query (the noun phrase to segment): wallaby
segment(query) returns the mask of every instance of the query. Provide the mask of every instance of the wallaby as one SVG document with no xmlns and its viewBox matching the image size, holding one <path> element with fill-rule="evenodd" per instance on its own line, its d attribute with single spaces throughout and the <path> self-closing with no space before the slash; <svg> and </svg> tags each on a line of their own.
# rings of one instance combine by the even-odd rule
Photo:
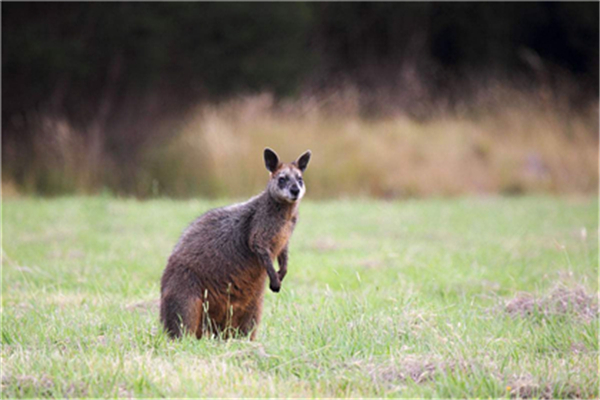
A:
<svg viewBox="0 0 600 400">
<path fill-rule="evenodd" d="M 169 337 L 180 337 L 185 331 L 200 338 L 205 334 L 220 335 L 225 338 L 233 335 L 248 336 L 254 341 L 261 316 L 265 282 L 268 275 L 270 290 L 278 293 L 287 271 L 288 255 L 288 243 L 297 221 L 299 203 L 305 193 L 303 175 L 311 156 L 310 149 L 292 163 L 281 163 L 273 150 L 266 148 L 264 152 L 264 161 L 270 177 L 266 190 L 246 202 L 208 211 L 193 222 L 183 233 L 170 256 L 161 280 L 160 318 Z M 273 263 L 276 258 L 280 269 L 275 271 Z"/>
</svg>

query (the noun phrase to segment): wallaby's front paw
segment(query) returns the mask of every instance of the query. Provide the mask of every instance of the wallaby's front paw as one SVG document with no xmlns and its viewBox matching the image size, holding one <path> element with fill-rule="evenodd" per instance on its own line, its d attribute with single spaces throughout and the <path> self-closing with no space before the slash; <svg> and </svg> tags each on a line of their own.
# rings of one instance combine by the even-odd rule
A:
<svg viewBox="0 0 600 400">
<path fill-rule="evenodd" d="M 276 293 L 280 291 L 281 286 L 281 282 L 277 281 L 278 282 L 270 282 L 270 286 L 269 286 L 272 291 Z"/>
</svg>

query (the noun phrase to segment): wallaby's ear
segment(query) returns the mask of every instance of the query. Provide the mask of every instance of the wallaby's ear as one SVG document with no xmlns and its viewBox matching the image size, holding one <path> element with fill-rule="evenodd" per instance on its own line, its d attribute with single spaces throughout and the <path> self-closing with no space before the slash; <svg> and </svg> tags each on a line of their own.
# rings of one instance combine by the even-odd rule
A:
<svg viewBox="0 0 600 400">
<path fill-rule="evenodd" d="M 269 148 L 265 148 L 264 153 L 264 159 L 266 167 L 270 172 L 274 172 L 278 167 L 280 163 L 277 155 L 274 151 Z"/>
<path fill-rule="evenodd" d="M 302 172 L 304 172 L 309 162 L 311 155 L 312 154 L 310 150 L 308 150 L 304 153 L 294 162 Z"/>
</svg>

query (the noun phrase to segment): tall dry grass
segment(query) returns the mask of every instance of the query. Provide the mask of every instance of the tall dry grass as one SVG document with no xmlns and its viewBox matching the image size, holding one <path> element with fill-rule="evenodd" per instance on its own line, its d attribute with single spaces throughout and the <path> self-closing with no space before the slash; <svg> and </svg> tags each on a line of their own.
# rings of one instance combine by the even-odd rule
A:
<svg viewBox="0 0 600 400">
<path fill-rule="evenodd" d="M 308 99 L 286 104 L 276 104 L 269 95 L 242 98 L 217 106 L 204 106 L 194 112 L 181 130 L 162 146 L 152 148 L 146 155 L 138 192 L 145 193 L 152 187 L 155 193 L 178 196 L 198 195 L 243 197 L 263 189 L 267 177 L 261 159 L 264 146 L 274 148 L 284 160 L 292 160 L 308 148 L 314 152 L 306 177 L 311 197 L 354 196 L 398 197 L 440 196 L 470 194 L 513 194 L 542 192 L 559 193 L 596 193 L 598 188 L 598 103 L 585 112 L 572 115 L 513 92 L 503 107 L 482 113 L 459 116 L 447 114 L 425 122 L 418 122 L 402 115 L 373 119 L 361 117 L 356 100 L 350 92 L 347 97 L 330 98 L 324 102 Z"/>
<path fill-rule="evenodd" d="M 336 91 L 327 96 L 305 96 L 296 101 L 277 102 L 268 94 L 238 98 L 218 105 L 203 105 L 194 110 L 182 121 L 154 139 L 146 141 L 143 148 L 132 149 L 132 157 L 126 168 L 112 157 L 109 148 L 105 149 L 99 172 L 87 164 L 86 144 L 67 121 L 49 118 L 41 119 L 34 144 L 31 177 L 16 183 L 10 169 L 3 169 L 3 187 L 6 193 L 39 191 L 41 181 L 43 193 L 95 193 L 101 190 L 142 197 L 161 196 L 245 197 L 262 190 L 268 177 L 261 158 L 264 147 L 274 148 L 284 160 L 292 160 L 308 148 L 314 152 L 306 177 L 309 195 L 314 198 L 349 196 L 373 196 L 386 198 L 483 194 L 559 193 L 598 193 L 598 101 L 575 114 L 558 99 L 542 94 L 525 94 L 517 90 L 495 88 L 481 103 L 481 107 L 449 112 L 436 110 L 432 119 L 418 121 L 399 113 L 373 118 L 362 116 L 360 96 L 355 90 Z M 8 149 L 2 150 L 9 159 L 19 158 Z"/>
</svg>

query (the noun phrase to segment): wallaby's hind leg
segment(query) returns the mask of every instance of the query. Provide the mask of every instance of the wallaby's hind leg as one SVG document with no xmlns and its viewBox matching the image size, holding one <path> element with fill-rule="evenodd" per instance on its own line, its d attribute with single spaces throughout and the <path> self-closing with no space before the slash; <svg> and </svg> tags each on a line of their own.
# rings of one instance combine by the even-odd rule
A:
<svg viewBox="0 0 600 400">
<path fill-rule="evenodd" d="M 194 334 L 199 338 L 202 336 L 202 316 L 203 312 L 201 299 L 194 297 L 189 297 L 183 301 L 177 296 L 167 296 L 161 300 L 161 320 L 166 331 L 171 338 L 179 338 L 184 332 Z"/>
<path fill-rule="evenodd" d="M 246 336 L 250 333 L 250 340 L 255 340 L 262 313 L 262 295 L 261 298 L 253 301 L 247 310 L 245 314 L 239 321 L 238 331 L 242 336 Z"/>
<path fill-rule="evenodd" d="M 202 322 L 203 316 L 203 305 L 202 300 L 198 298 L 193 298 L 190 302 L 188 306 L 189 316 L 189 328 L 190 333 L 194 333 L 199 340 L 202 336 L 203 332 L 203 326 Z"/>
</svg>

